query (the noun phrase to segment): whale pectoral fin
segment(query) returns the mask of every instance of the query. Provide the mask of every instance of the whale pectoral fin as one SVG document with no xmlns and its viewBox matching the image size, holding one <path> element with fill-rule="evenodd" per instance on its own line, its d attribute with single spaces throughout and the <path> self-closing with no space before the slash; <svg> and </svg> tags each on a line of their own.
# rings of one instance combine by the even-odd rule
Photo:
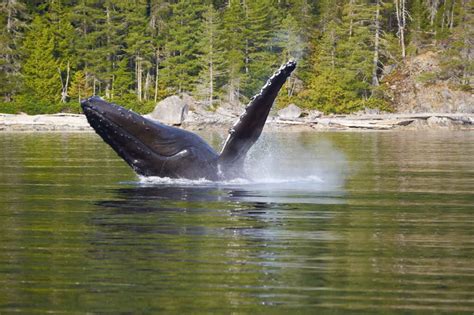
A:
<svg viewBox="0 0 474 315">
<path fill-rule="evenodd" d="M 290 61 L 279 68 L 267 82 L 258 94 L 254 96 L 242 115 L 240 116 L 238 121 L 230 128 L 228 137 L 219 156 L 219 164 L 223 165 L 227 168 L 235 166 L 242 163 L 248 151 L 251 147 L 258 139 L 262 131 L 270 110 L 279 91 L 285 82 L 287 78 L 296 67 L 296 62 Z"/>
</svg>

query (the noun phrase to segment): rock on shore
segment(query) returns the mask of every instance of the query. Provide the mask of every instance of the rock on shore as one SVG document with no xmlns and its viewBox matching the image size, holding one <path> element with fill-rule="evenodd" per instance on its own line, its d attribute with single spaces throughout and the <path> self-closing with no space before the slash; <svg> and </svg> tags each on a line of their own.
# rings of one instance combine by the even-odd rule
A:
<svg viewBox="0 0 474 315">
<path fill-rule="evenodd" d="M 187 103 L 176 95 L 174 95 L 166 98 L 158 103 L 152 113 L 149 114 L 150 118 L 160 121 L 166 124 L 175 125 L 181 125 L 181 124 L 187 116 L 189 107 Z"/>
<path fill-rule="evenodd" d="M 435 74 L 441 72 L 440 63 L 441 56 L 437 53 L 431 52 L 427 52 L 407 59 L 403 66 L 395 67 L 386 72 L 382 81 L 390 98 L 398 112 L 415 113 L 437 112 L 456 113 L 463 113 L 470 114 L 474 113 L 474 92 L 460 89 L 460 87 L 454 88 L 452 84 L 449 80 L 445 80 L 437 79 Z"/>
<path fill-rule="evenodd" d="M 300 108 L 294 104 L 291 104 L 286 107 L 278 111 L 277 114 L 280 119 L 284 119 L 293 120 L 298 118 L 301 116 L 302 112 Z"/>
<path fill-rule="evenodd" d="M 383 114 L 343 115 L 321 116 L 317 114 L 286 120 L 276 116 L 269 117 L 265 129 L 270 130 L 304 130 L 339 131 L 402 130 L 431 130 L 435 129 L 450 130 L 474 130 L 474 114 L 456 113 L 418 113 L 416 114 Z M 84 115 L 70 114 L 37 115 L 33 116 L 27 115 L 0 114 L 0 131 L 7 131 L 11 132 L 24 131 L 92 131 Z M 238 117 L 237 113 L 223 110 L 212 112 L 200 108 L 190 112 L 180 127 L 191 130 L 206 129 L 228 129 Z"/>
</svg>

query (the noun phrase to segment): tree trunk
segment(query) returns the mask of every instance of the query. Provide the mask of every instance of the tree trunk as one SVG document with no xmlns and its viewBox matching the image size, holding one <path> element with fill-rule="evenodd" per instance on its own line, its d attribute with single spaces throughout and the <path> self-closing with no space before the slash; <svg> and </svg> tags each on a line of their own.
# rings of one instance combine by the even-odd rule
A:
<svg viewBox="0 0 474 315">
<path fill-rule="evenodd" d="M 352 37 L 353 31 L 353 17 L 354 13 L 353 11 L 353 7 L 355 3 L 353 2 L 356 0 L 350 0 L 349 3 L 350 10 L 349 14 L 350 18 L 349 31 L 349 37 Z"/>
<path fill-rule="evenodd" d="M 107 66 L 108 72 L 106 78 L 105 94 L 106 98 L 110 99 L 111 97 L 111 82 L 112 78 L 108 76 L 112 71 L 112 54 L 108 52 L 107 57 Z M 110 9 L 108 5 L 106 8 L 107 26 L 110 30 L 111 26 L 111 22 Z M 107 31 L 106 36 L 107 48 L 111 47 L 110 46 L 111 39 L 109 31 Z"/>
<path fill-rule="evenodd" d="M 114 97 L 114 89 L 115 79 L 115 75 L 112 75 L 111 82 L 111 86 L 110 99 L 112 100 Z M 114 67 L 115 69 L 115 64 Z"/>
<path fill-rule="evenodd" d="M 471 23 L 469 23 L 468 15 L 469 14 L 469 9 L 472 9 L 472 4 L 469 4 L 469 0 L 461 0 L 461 10 L 463 14 L 461 19 L 463 38 L 464 49 L 464 53 L 461 51 L 461 55 L 465 60 L 462 70 L 462 77 L 461 82 L 467 86 L 471 86 L 472 74 L 472 70 L 469 69 L 469 65 L 472 65 L 472 47 L 473 49 L 472 41 L 472 37 L 470 36 L 472 33 L 472 15 L 471 18 Z"/>
<path fill-rule="evenodd" d="M 373 61 L 372 83 L 373 86 L 378 86 L 379 84 L 378 76 L 377 76 L 379 60 L 379 52 L 380 30 L 380 4 L 379 0 L 377 0 L 376 5 L 375 26 L 374 52 Z"/>
<path fill-rule="evenodd" d="M 233 104 L 234 87 L 234 86 L 233 82 L 234 83 L 232 78 L 231 77 L 229 88 L 229 103 L 232 104 Z"/>
<path fill-rule="evenodd" d="M 336 41 L 335 34 L 335 30 L 331 30 L 331 65 L 333 70 L 335 67 L 335 51 Z"/>
<path fill-rule="evenodd" d="M 244 59 L 245 67 L 245 73 L 248 74 L 249 72 L 249 64 L 250 60 L 249 55 L 249 40 L 247 39 L 245 39 L 245 61 Z M 245 17 L 248 21 L 248 8 L 244 0 L 243 6 L 244 6 L 245 13 Z"/>
<path fill-rule="evenodd" d="M 405 36 L 406 18 L 407 14 L 406 4 L 406 0 L 401 0 L 402 16 L 402 25 L 401 34 L 402 52 L 402 57 L 405 58 L 406 56 Z"/>
<path fill-rule="evenodd" d="M 137 56 L 136 57 L 136 83 L 137 89 L 136 93 L 139 101 L 142 101 L 142 70 L 141 57 Z"/>
<path fill-rule="evenodd" d="M 61 102 L 66 103 L 68 94 L 68 89 L 70 74 L 70 64 L 68 60 L 67 64 L 66 73 L 66 77 L 65 81 L 63 81 L 61 69 L 59 67 L 58 70 L 60 77 L 62 87 L 61 92 Z"/>
<path fill-rule="evenodd" d="M 453 0 L 451 3 L 451 12 L 450 16 L 449 27 L 452 31 L 453 28 L 454 22 L 454 11 L 455 1 Z"/>
<path fill-rule="evenodd" d="M 111 85 L 109 80 L 107 80 L 105 88 L 105 94 L 106 98 L 111 99 Z"/>
<path fill-rule="evenodd" d="M 210 32 L 209 37 L 210 41 L 209 54 L 209 81 L 210 79 L 209 86 L 209 106 L 212 107 L 213 105 L 213 101 L 214 87 L 213 83 L 214 75 L 213 70 L 214 62 L 213 58 L 214 48 L 213 36 L 214 38 L 213 30 L 213 26 L 214 20 L 213 22 L 212 14 L 210 14 L 209 28 Z"/>
<path fill-rule="evenodd" d="M 440 0 L 425 0 L 426 4 L 427 8 L 428 6 L 428 11 L 431 29 L 431 33 L 433 34 L 434 38 L 436 38 L 436 28 L 434 27 L 434 23 L 438 10 Z M 436 39 L 435 41 L 435 46 L 436 44 Z"/>
<path fill-rule="evenodd" d="M 213 106 L 214 89 L 213 80 L 213 61 L 211 58 L 210 65 L 210 70 L 209 74 L 210 84 L 209 103 L 209 106 Z"/>
<path fill-rule="evenodd" d="M 7 5 L 6 6 L 8 11 L 7 24 L 7 32 L 10 33 L 12 28 L 12 14 L 11 1 L 7 1 Z"/>
<path fill-rule="evenodd" d="M 151 78 L 149 70 L 148 70 L 146 75 L 144 89 L 143 98 L 146 102 L 148 99 L 148 92 L 150 84 Z"/>
<path fill-rule="evenodd" d="M 405 37 L 406 13 L 406 0 L 394 0 L 395 4 L 396 14 L 398 26 L 398 34 L 401 50 L 401 54 L 403 59 L 405 59 L 406 55 L 405 41 Z"/>
<path fill-rule="evenodd" d="M 155 85 L 154 96 L 154 100 L 155 104 L 157 102 L 158 92 L 159 74 L 159 51 L 157 48 L 156 53 L 156 61 L 155 78 Z"/>
</svg>

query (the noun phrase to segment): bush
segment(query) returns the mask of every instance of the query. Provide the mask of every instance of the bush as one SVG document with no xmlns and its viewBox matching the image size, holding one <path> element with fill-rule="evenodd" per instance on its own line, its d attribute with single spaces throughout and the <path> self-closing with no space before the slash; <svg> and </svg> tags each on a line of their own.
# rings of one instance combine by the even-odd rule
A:
<svg viewBox="0 0 474 315">
<path fill-rule="evenodd" d="M 13 102 L 0 102 L 0 113 L 17 114 L 22 112 L 30 115 L 62 113 L 72 113 L 77 114 L 82 113 L 80 103 L 76 100 L 65 103 L 60 102 L 54 103 L 42 100 L 38 100 L 34 98 L 23 95 L 17 97 Z M 131 94 L 112 101 L 116 104 L 132 110 L 138 113 L 143 114 L 149 113 L 154 110 L 155 105 L 154 101 L 145 101 L 139 102 L 134 94 Z"/>
<path fill-rule="evenodd" d="M 152 112 L 156 104 L 152 101 L 151 100 L 147 101 L 138 101 L 136 95 L 134 94 L 127 94 L 125 95 L 124 95 L 119 98 L 115 98 L 111 101 L 114 103 L 121 106 L 134 111 L 141 114 L 146 114 Z"/>
<path fill-rule="evenodd" d="M 438 78 L 436 73 L 432 72 L 422 72 L 416 79 L 417 81 L 423 84 L 435 84 Z"/>
<path fill-rule="evenodd" d="M 80 103 L 77 101 L 70 101 L 66 103 L 62 103 L 60 108 L 59 111 L 65 113 L 72 113 L 77 114 L 82 113 L 82 108 L 80 107 Z"/>
<path fill-rule="evenodd" d="M 18 96 L 14 101 L 10 102 L 0 102 L 0 113 L 7 113 L 12 114 L 25 113 L 30 115 L 45 114 L 52 114 L 61 112 L 72 113 L 81 113 L 80 103 L 76 101 L 64 103 L 60 102 L 56 103 L 52 103 L 47 101 L 34 99 L 34 98 L 23 96 Z"/>
<path fill-rule="evenodd" d="M 0 102 L 0 113 L 13 114 L 19 113 L 18 112 L 17 104 L 13 102 Z"/>
</svg>

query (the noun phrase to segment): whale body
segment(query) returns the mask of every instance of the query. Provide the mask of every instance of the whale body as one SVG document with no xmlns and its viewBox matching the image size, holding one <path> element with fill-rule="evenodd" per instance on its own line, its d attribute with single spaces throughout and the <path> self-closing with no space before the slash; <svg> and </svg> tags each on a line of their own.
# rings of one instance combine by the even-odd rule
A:
<svg viewBox="0 0 474 315">
<path fill-rule="evenodd" d="M 218 153 L 199 136 L 191 132 L 151 120 L 115 104 L 108 102 L 97 96 L 93 96 L 80 102 L 81 106 L 91 126 L 99 136 L 114 149 L 116 153 L 128 163 L 138 175 L 177 178 L 219 180 L 243 177 L 243 165 L 247 152 L 258 139 L 262 131 L 271 108 L 280 89 L 296 66 L 295 61 L 289 61 L 278 69 L 262 88 L 258 94 L 253 97 L 243 113 L 232 127 L 220 153 Z"/>
</svg>

